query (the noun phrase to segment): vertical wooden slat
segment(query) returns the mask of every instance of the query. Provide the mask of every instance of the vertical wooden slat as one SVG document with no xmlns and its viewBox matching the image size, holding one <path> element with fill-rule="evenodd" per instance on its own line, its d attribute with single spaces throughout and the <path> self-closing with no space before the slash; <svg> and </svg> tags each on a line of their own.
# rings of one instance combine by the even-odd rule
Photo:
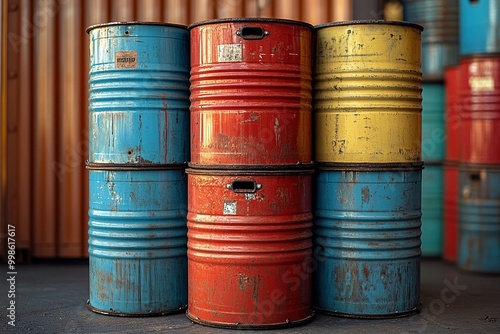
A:
<svg viewBox="0 0 500 334">
<path fill-rule="evenodd" d="M 243 16 L 243 0 L 217 0 L 216 9 L 216 18 L 237 18 Z"/>
<path fill-rule="evenodd" d="M 344 21 L 351 20 L 352 18 L 352 1 L 350 0 L 330 0 L 333 2 L 332 11 L 333 12 L 329 20 L 332 21 Z"/>
<path fill-rule="evenodd" d="M 189 25 L 189 5 L 190 1 L 180 0 L 164 0 L 163 4 L 164 8 L 164 12 L 163 19 L 165 22 L 178 24 Z"/>
<path fill-rule="evenodd" d="M 323 23 L 328 22 L 328 0 L 309 0 L 302 3 L 303 21 L 307 22 L 311 24 L 315 25 Z"/>
<path fill-rule="evenodd" d="M 248 17 L 272 17 L 273 15 L 273 1 L 271 0 L 246 0 L 245 3 L 245 16 Z"/>
<path fill-rule="evenodd" d="M 137 11 L 137 20 L 142 21 L 150 21 L 157 22 L 161 21 L 162 9 L 162 0 L 142 0 L 138 2 Z"/>
<path fill-rule="evenodd" d="M 134 21 L 135 19 L 134 4 L 134 0 L 112 0 L 111 5 L 112 3 L 112 7 L 111 20 L 114 21 Z"/>
<path fill-rule="evenodd" d="M 59 142 L 57 168 L 58 193 L 60 197 L 58 215 L 58 257 L 81 257 L 82 240 L 81 231 L 83 220 L 80 214 L 83 200 L 82 187 L 82 179 L 85 166 L 85 150 L 86 146 L 81 139 L 81 132 L 82 126 L 80 114 L 83 112 L 80 92 L 81 72 L 76 69 L 83 65 L 79 41 L 82 35 L 80 30 L 81 22 L 81 0 L 72 0 L 61 4 L 60 11 L 59 57 L 60 61 L 59 81 L 58 91 L 59 103 L 61 107 L 59 117 Z"/>
<path fill-rule="evenodd" d="M 214 19 L 215 17 L 215 0 L 191 0 L 191 4 L 190 23 L 193 23 L 205 20 Z"/>
<path fill-rule="evenodd" d="M 296 20 L 300 20 L 300 0 L 274 0 L 275 10 L 275 17 L 280 18 Z"/>
<path fill-rule="evenodd" d="M 34 243 L 33 256 L 38 257 L 56 257 L 56 235 L 57 203 L 59 198 L 56 192 L 57 171 L 52 167 L 57 158 L 56 151 L 57 136 L 56 131 L 56 117 L 57 113 L 56 92 L 57 55 L 56 26 L 57 6 L 54 2 L 47 0 L 37 0 L 32 21 L 38 29 L 36 36 L 35 51 L 36 66 L 35 71 L 35 106 L 34 110 L 35 132 L 33 145 L 34 157 L 34 162 L 32 166 L 34 170 L 34 207 L 33 236 Z"/>
<path fill-rule="evenodd" d="M 7 77 L 6 73 L 7 67 L 7 37 L 8 33 L 7 28 L 8 8 L 6 2 L 0 2 L 0 34 L 1 38 L 0 49 L 1 60 L 0 71 L 0 77 L 1 97 L 0 102 L 1 106 L 0 113 L 0 248 L 0 255 L 3 261 L 6 261 L 7 223 L 6 199 L 7 197 L 7 168 L 6 164 L 7 160 L 7 131 L 6 127 L 7 119 Z"/>
</svg>

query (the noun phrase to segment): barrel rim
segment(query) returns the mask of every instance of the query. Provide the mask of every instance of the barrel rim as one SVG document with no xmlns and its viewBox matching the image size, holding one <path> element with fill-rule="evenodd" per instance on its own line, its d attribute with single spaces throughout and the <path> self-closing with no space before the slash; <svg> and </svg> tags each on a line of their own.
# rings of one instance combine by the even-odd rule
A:
<svg viewBox="0 0 500 334">
<path fill-rule="evenodd" d="M 114 22 L 101 23 L 88 26 L 85 31 L 88 33 L 97 28 L 101 28 L 113 26 L 136 25 L 147 25 L 162 26 L 178 28 L 183 28 L 185 31 L 188 27 L 185 25 L 173 23 L 164 22 L 156 21 L 112 21 Z"/>
<path fill-rule="evenodd" d="M 312 29 L 315 27 L 313 25 L 303 21 L 290 19 L 272 18 L 221 18 L 219 19 L 213 19 L 205 20 L 193 23 L 188 26 L 188 30 L 192 29 L 192 28 L 204 25 L 222 23 L 271 23 L 290 24 L 303 26 Z"/>
<path fill-rule="evenodd" d="M 128 163 L 130 164 L 125 163 L 121 164 L 111 163 L 96 163 L 86 161 L 86 169 L 91 170 L 172 170 L 183 169 L 187 167 L 187 163 L 171 164 L 165 164 L 143 163 Z"/>
<path fill-rule="evenodd" d="M 488 164 L 482 164 L 466 163 L 458 161 L 457 168 L 461 171 L 479 171 L 496 172 L 500 172 L 500 165 Z"/>
<path fill-rule="evenodd" d="M 287 164 L 269 164 L 265 165 L 261 164 L 206 164 L 189 162 L 188 166 L 195 169 L 223 170 L 279 170 L 299 170 L 310 169 L 314 168 L 314 162 L 307 163 Z"/>
<path fill-rule="evenodd" d="M 250 170 L 232 169 L 224 170 L 220 169 L 218 170 L 208 169 L 190 168 L 185 169 L 186 174 L 196 175 L 215 176 L 277 176 L 300 175 L 311 175 L 314 173 L 314 169 L 290 170 L 291 169 L 273 170 Z"/>
<path fill-rule="evenodd" d="M 348 21 L 343 21 L 329 22 L 321 24 L 314 26 L 314 31 L 324 28 L 337 26 L 360 25 L 365 25 L 369 24 L 376 25 L 389 25 L 406 26 L 416 28 L 423 32 L 424 28 L 422 25 L 413 22 L 403 21 L 397 21 L 375 20 L 346 20 Z"/>
<path fill-rule="evenodd" d="M 420 170 L 424 169 L 424 164 L 423 160 L 418 162 L 398 163 L 327 163 L 317 164 L 316 169 L 320 171 L 401 171 Z"/>
<path fill-rule="evenodd" d="M 500 60 L 500 52 L 496 52 L 492 53 L 477 53 L 463 54 L 459 54 L 459 63 L 456 65 L 458 66 L 460 65 L 462 61 L 467 61 L 477 59 L 489 59 Z"/>
</svg>

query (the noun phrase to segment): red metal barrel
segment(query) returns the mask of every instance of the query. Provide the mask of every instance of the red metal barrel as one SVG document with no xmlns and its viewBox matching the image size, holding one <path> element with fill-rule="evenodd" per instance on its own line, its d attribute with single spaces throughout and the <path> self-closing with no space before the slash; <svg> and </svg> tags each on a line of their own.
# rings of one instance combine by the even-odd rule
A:
<svg viewBox="0 0 500 334">
<path fill-rule="evenodd" d="M 446 162 L 443 166 L 444 176 L 444 192 L 443 203 L 444 207 L 443 214 L 443 221 L 444 225 L 443 230 L 443 252 L 442 256 L 444 260 L 454 263 L 457 261 L 458 227 L 458 206 L 459 184 L 459 179 L 458 164 Z"/>
<path fill-rule="evenodd" d="M 458 144 L 459 140 L 459 131 L 460 123 L 459 119 L 460 115 L 459 86 L 459 66 L 450 66 L 445 69 L 444 73 L 445 79 L 445 98 L 446 102 L 445 107 L 445 123 L 446 135 L 445 160 L 450 161 L 458 161 L 459 152 L 459 148 Z"/>
<path fill-rule="evenodd" d="M 460 59 L 460 98 L 462 107 L 460 115 L 460 154 L 459 161 L 464 163 L 496 165 L 500 164 L 500 142 L 499 138 L 500 128 L 500 55 L 484 55 Z"/>
<path fill-rule="evenodd" d="M 191 166 L 206 168 L 226 168 L 235 164 L 242 168 L 255 168 L 259 164 L 276 165 L 280 168 L 312 162 L 311 111 L 312 26 L 304 22 L 279 19 L 223 19 L 199 22 L 189 26 L 191 39 Z"/>
<path fill-rule="evenodd" d="M 260 328 L 289 326 L 306 322 L 313 317 L 311 295 L 311 274 L 318 265 L 312 257 L 311 170 L 272 171 L 212 170 L 188 169 L 188 316 L 192 321 L 210 326 L 236 328 Z"/>
</svg>

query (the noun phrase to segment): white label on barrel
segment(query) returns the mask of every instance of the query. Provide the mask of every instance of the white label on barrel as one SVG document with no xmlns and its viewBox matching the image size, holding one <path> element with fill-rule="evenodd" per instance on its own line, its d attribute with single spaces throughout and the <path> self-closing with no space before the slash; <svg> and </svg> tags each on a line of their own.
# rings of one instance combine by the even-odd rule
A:
<svg viewBox="0 0 500 334">
<path fill-rule="evenodd" d="M 224 201 L 224 203 L 223 214 L 228 215 L 236 215 L 236 210 L 237 206 L 235 201 Z"/>
<path fill-rule="evenodd" d="M 218 45 L 218 62 L 241 62 L 242 60 L 242 45 L 240 44 L 224 44 L 222 45 Z"/>
<path fill-rule="evenodd" d="M 137 68 L 137 51 L 133 50 L 134 51 L 116 51 L 115 54 L 114 62 L 115 64 L 115 68 Z"/>
<path fill-rule="evenodd" d="M 493 91 L 494 89 L 494 82 L 493 77 L 489 76 L 477 76 L 475 77 L 470 77 L 469 80 L 469 84 L 470 86 L 472 91 Z"/>
</svg>

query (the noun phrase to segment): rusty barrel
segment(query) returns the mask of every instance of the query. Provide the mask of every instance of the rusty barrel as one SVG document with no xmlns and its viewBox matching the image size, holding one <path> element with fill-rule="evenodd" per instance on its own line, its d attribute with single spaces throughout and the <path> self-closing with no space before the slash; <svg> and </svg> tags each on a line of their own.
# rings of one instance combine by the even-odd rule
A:
<svg viewBox="0 0 500 334">
<path fill-rule="evenodd" d="M 91 26 L 87 30 L 90 40 L 89 103 L 89 162 L 93 163 L 145 165 L 154 164 L 181 164 L 189 160 L 189 34 L 186 26 L 148 22 L 117 22 Z"/>
<path fill-rule="evenodd" d="M 432 82 L 434 83 L 422 83 L 422 157 L 425 162 L 441 163 L 445 157 L 445 144 L 446 140 L 445 125 L 445 87 L 443 83 Z"/>
<path fill-rule="evenodd" d="M 500 273 L 500 166 L 482 166 L 461 164 L 459 168 L 459 238 L 457 267 L 466 271 L 486 273 Z"/>
<path fill-rule="evenodd" d="M 442 81 L 444 77 L 444 70 L 447 66 L 457 64 L 458 62 L 459 36 L 459 7 L 458 0 L 403 0 L 404 8 L 404 20 L 425 26 L 425 30 L 422 34 L 422 69 L 424 81 Z"/>
<path fill-rule="evenodd" d="M 460 127 L 460 119 L 461 106 L 459 98 L 460 68 L 457 64 L 457 66 L 450 66 L 445 69 L 445 130 L 446 134 L 445 155 L 445 160 L 450 161 L 457 162 L 459 155 L 459 144 L 460 139 L 459 135 Z"/>
<path fill-rule="evenodd" d="M 120 316 L 140 316 L 161 315 L 185 310 L 187 303 L 187 235 L 186 220 L 187 196 L 186 177 L 183 168 L 163 169 L 130 169 L 114 167 L 110 169 L 90 167 L 89 172 L 89 191 L 91 195 L 89 202 L 89 285 L 90 297 L 87 304 L 89 309 L 97 313 Z"/>
<path fill-rule="evenodd" d="M 422 27 L 412 23 L 397 21 L 345 21 L 315 26 L 316 35 L 313 104 L 315 128 L 314 133 L 315 163 L 400 163 L 421 161 L 422 84 L 421 63 L 421 37 Z"/>
<path fill-rule="evenodd" d="M 438 257 L 442 256 L 443 240 L 443 168 L 442 163 L 436 164 L 426 163 L 425 167 L 422 172 L 422 198 L 421 207 L 422 215 L 421 219 L 422 225 L 421 230 L 422 234 L 421 237 L 422 245 L 421 243 L 422 256 L 427 257 Z"/>
<path fill-rule="evenodd" d="M 189 25 L 191 40 L 191 166 L 203 168 L 232 168 L 235 164 L 240 168 L 258 168 L 264 164 L 272 168 L 292 168 L 297 165 L 310 164 L 312 160 L 311 115 L 311 102 L 312 26 L 304 22 L 280 19 L 237 18 L 205 21 Z"/>
<path fill-rule="evenodd" d="M 483 55 L 464 58 L 460 59 L 460 98 L 461 102 L 460 123 L 460 152 L 459 161 L 466 164 L 500 165 L 500 141 L 498 137 L 500 130 L 500 55 Z"/>
<path fill-rule="evenodd" d="M 311 296 L 311 273 L 316 269 L 312 257 L 311 181 L 313 170 L 215 170 L 187 169 L 188 177 L 188 318 L 197 323 L 209 326 L 231 328 L 271 328 L 297 325 L 311 320 L 313 315 Z"/>
<path fill-rule="evenodd" d="M 443 166 L 444 183 L 443 204 L 443 251 L 442 255 L 443 259 L 449 262 L 455 263 L 457 259 L 458 229 L 458 208 L 459 186 L 459 175 L 457 163 L 451 162 L 445 162 Z"/>
<path fill-rule="evenodd" d="M 459 7 L 459 19 L 460 55 L 466 55 L 488 53 L 500 53 L 500 26 L 498 22 L 500 18 L 500 5 L 498 0 L 460 0 Z"/>
<path fill-rule="evenodd" d="M 380 318 L 404 316 L 416 312 L 420 306 L 421 212 L 421 175 L 422 163 L 409 164 L 335 164 L 318 166 L 315 180 L 314 227 L 314 257 L 318 267 L 314 274 L 314 305 L 317 310 L 330 314 L 347 317 L 368 318 Z"/>
</svg>

